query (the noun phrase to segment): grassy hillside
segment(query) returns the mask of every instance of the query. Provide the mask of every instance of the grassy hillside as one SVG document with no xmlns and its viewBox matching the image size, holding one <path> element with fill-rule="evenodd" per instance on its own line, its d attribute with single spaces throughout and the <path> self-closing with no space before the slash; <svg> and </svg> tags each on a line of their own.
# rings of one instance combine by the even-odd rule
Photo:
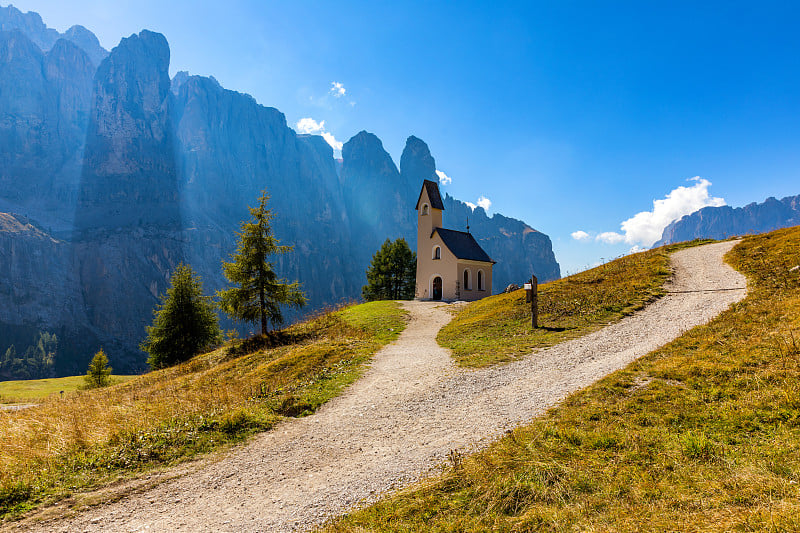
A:
<svg viewBox="0 0 800 533">
<path fill-rule="evenodd" d="M 749 296 L 708 324 L 693 329 L 675 341 L 574 395 L 528 426 L 516 430 L 480 454 L 455 459 L 444 474 L 343 519 L 327 528 L 330 532 L 409 531 L 800 531 L 800 269 L 790 270 L 800 264 L 800 227 L 744 239 L 726 259 L 749 278 Z"/>
<path fill-rule="evenodd" d="M 43 502 L 51 502 L 76 492 L 153 468 L 173 463 L 242 440 L 251 434 L 269 429 L 283 417 L 308 415 L 358 377 L 366 361 L 382 346 L 395 339 L 405 326 L 405 313 L 394 302 L 373 302 L 333 312 L 266 337 L 236 342 L 173 368 L 153 372 L 105 389 L 69 393 L 63 398 L 51 397 L 36 408 L 14 413 L 0 412 L 0 518 L 12 516 Z"/>
<path fill-rule="evenodd" d="M 5 381 L 0 382 L 0 404 L 29 403 L 38 403 L 52 395 L 58 395 L 62 391 L 66 393 L 76 391 L 85 385 L 84 376 L 70 376 L 70 377 L 29 380 Z M 137 376 L 111 375 L 111 384 L 123 383 Z"/>
<path fill-rule="evenodd" d="M 550 346 L 589 333 L 639 310 L 654 299 L 664 294 L 663 285 L 670 275 L 669 254 L 676 250 L 710 241 L 694 241 L 626 256 L 584 272 L 539 286 L 539 328 L 534 330 L 531 326 L 530 304 L 526 303 L 524 290 L 492 296 L 467 305 L 440 332 L 436 340 L 443 346 L 452 349 L 454 358 L 463 367 L 480 367 L 511 360 L 529 354 L 533 349 Z"/>
</svg>

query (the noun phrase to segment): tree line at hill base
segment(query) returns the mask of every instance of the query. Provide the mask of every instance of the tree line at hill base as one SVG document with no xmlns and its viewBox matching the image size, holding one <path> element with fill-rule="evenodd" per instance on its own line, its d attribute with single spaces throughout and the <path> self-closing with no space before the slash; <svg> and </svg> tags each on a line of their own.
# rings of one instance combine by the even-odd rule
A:
<svg viewBox="0 0 800 533">
<path fill-rule="evenodd" d="M 18 350 L 13 343 L 0 352 L 0 378 L 7 379 L 37 379 L 55 377 L 55 359 L 58 346 L 58 340 L 55 334 L 40 331 L 33 340 L 32 344 L 23 349 Z"/>
</svg>

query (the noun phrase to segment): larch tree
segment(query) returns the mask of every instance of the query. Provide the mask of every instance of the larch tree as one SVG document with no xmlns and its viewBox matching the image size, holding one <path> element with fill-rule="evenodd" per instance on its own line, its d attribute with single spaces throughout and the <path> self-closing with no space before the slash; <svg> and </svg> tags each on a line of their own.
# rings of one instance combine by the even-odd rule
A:
<svg viewBox="0 0 800 533">
<path fill-rule="evenodd" d="M 387 239 L 381 247 L 374 255 L 366 273 L 367 283 L 362 289 L 362 296 L 366 301 L 379 300 L 390 300 L 413 299 L 415 291 L 416 261 L 416 254 L 412 252 L 405 239 L 400 238 L 394 241 Z"/>
<path fill-rule="evenodd" d="M 266 207 L 270 196 L 264 191 L 259 199 L 259 207 L 249 209 L 252 219 L 242 222 L 236 251 L 231 257 L 231 262 L 223 262 L 224 276 L 235 286 L 218 292 L 221 308 L 233 318 L 252 323 L 260 322 L 262 336 L 268 332 L 268 324 L 275 326 L 282 324 L 283 318 L 281 307 L 287 305 L 299 308 L 306 304 L 306 299 L 297 281 L 291 283 L 278 277 L 271 260 L 276 255 L 290 252 L 294 247 L 280 244 L 278 240 L 273 234 L 271 224 L 274 214 Z"/>
<path fill-rule="evenodd" d="M 107 356 L 102 348 L 93 357 L 87 370 L 87 373 L 84 377 L 86 388 L 99 388 L 108 386 L 110 383 L 110 377 L 112 370 L 108 365 L 109 361 Z"/>
<path fill-rule="evenodd" d="M 147 337 L 141 345 L 141 349 L 149 354 L 148 363 L 153 369 L 165 368 L 187 360 L 209 347 L 221 341 L 221 334 L 216 313 L 210 297 L 204 296 L 201 282 L 190 266 L 180 264 L 170 278 L 170 286 L 162 297 L 162 301 L 155 311 L 153 326 L 147 327 Z"/>
</svg>

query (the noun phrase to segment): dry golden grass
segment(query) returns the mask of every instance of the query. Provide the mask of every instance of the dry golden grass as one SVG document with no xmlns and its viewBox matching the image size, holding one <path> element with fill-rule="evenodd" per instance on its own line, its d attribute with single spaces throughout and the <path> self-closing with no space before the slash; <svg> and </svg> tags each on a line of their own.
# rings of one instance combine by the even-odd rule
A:
<svg viewBox="0 0 800 533">
<path fill-rule="evenodd" d="M 16 514 L 42 502 L 60 498 L 77 491 L 156 466 L 173 463 L 226 444 L 239 441 L 257 431 L 267 430 L 282 417 L 308 415 L 358 377 L 364 362 L 382 346 L 395 338 L 405 325 L 404 312 L 394 302 L 374 302 L 330 313 L 268 337 L 238 342 L 197 357 L 182 365 L 146 374 L 128 382 L 103 389 L 67 393 L 63 399 L 52 397 L 36 408 L 18 412 L 1 412 L 0 420 L 0 516 Z"/>
<path fill-rule="evenodd" d="M 478 532 L 489 531 L 621 531 L 800 531 L 800 269 L 791 270 L 800 264 L 800 226 L 744 239 L 726 259 L 749 278 L 749 295 L 707 325 L 695 328 L 675 341 L 574 395 L 528 426 L 516 430 L 485 451 L 466 458 L 451 457 L 451 465 L 443 475 L 413 487 L 330 525 L 326 532 L 393 531 Z"/>
<path fill-rule="evenodd" d="M 701 244 L 709 241 L 694 241 L 690 243 L 670 246 L 626 256 L 569 277 L 539 285 L 539 329 L 531 328 L 530 304 L 526 302 L 524 290 L 492 296 L 467 305 L 438 333 L 437 340 L 442 346 L 453 349 L 453 356 L 460 365 L 468 367 L 480 367 L 507 361 L 529 354 L 534 349 L 548 346 L 587 334 L 634 312 L 664 294 L 663 285 L 670 275 L 669 254 L 680 248 Z"/>
</svg>

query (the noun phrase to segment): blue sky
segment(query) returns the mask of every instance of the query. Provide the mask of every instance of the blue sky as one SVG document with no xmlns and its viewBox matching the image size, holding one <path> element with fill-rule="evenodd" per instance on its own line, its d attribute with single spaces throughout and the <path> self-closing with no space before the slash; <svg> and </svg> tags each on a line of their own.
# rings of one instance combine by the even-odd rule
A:
<svg viewBox="0 0 800 533">
<path fill-rule="evenodd" d="M 363 129 L 377 134 L 397 163 L 408 134 L 427 141 L 441 171 L 453 179 L 443 190 L 473 204 L 482 196 L 492 201 L 489 210 L 522 219 L 550 236 L 563 272 L 570 272 L 647 244 L 644 235 L 669 214 L 708 204 L 742 205 L 767 198 L 800 194 L 800 9 L 792 2 L 528 2 L 274 2 L 231 0 L 225 2 L 17 0 L 17 8 L 39 12 L 47 24 L 62 31 L 77 23 L 94 31 L 107 49 L 144 27 L 165 34 L 172 49 L 171 70 L 214 76 L 227 88 L 252 94 L 260 103 L 282 110 L 291 126 L 308 117 L 341 143 Z M 619 225 L 677 190 L 651 216 L 637 217 L 624 232 Z M 579 241 L 571 236 L 580 230 L 588 236 Z"/>
</svg>

